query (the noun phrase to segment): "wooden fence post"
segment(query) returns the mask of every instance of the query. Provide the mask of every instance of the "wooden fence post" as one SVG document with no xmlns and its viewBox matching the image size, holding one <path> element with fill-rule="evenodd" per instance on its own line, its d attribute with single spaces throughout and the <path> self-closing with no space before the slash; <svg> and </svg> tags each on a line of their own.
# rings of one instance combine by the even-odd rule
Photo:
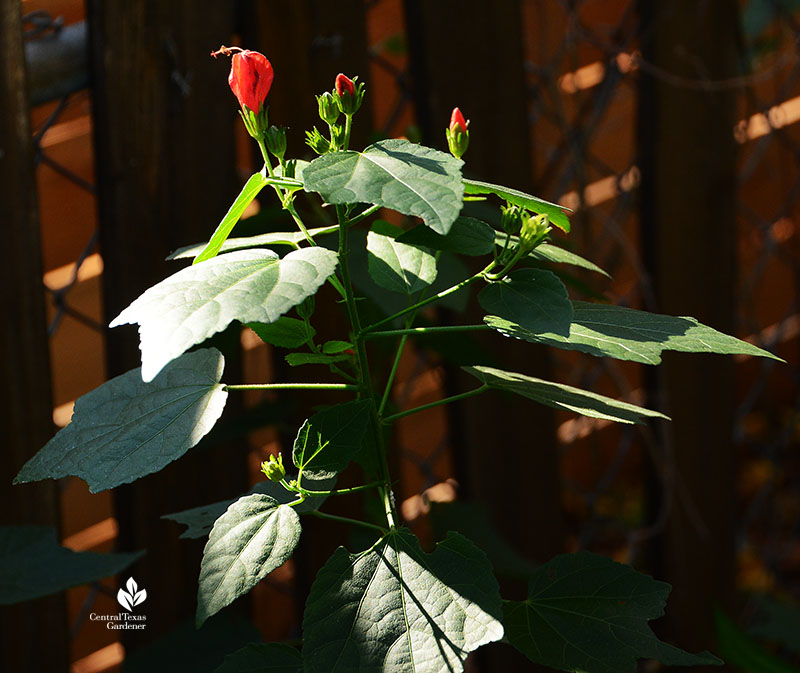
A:
<svg viewBox="0 0 800 673">
<path fill-rule="evenodd" d="M 735 90 L 703 90 L 674 80 L 681 77 L 691 82 L 726 79 L 737 74 L 738 6 L 734 3 L 698 3 L 688 0 L 640 3 L 647 41 L 644 45 L 644 58 L 674 78 L 670 82 L 643 72 L 640 111 L 642 194 L 642 230 L 645 259 L 654 277 L 659 310 L 669 314 L 690 315 L 724 332 L 734 332 L 736 167 L 734 138 Z M 704 355 L 684 356 L 668 354 L 657 374 L 660 407 L 674 419 L 663 427 L 664 444 L 675 469 L 671 511 L 660 544 L 664 578 L 674 586 L 667 611 L 671 634 L 681 646 L 692 651 L 713 646 L 713 606 L 730 604 L 734 589 L 735 478 L 736 462 L 732 436 L 734 413 L 734 371 L 732 358 Z"/>
<path fill-rule="evenodd" d="M 0 331 L 0 357 L 2 377 L 0 444 L 5 454 L 0 471 L 0 523 L 7 525 L 24 523 L 60 527 L 58 483 L 49 481 L 11 487 L 11 482 L 20 468 L 53 434 L 51 389 L 37 197 L 22 35 L 20 0 L 1 0 L 0 5 L 0 180 L 0 224 L 5 256 L 0 268 L 0 304 L 3 316 Z M 28 603 L 4 608 L 0 620 L 0 669 L 10 671 L 66 671 L 69 655 L 64 594 Z"/>
<path fill-rule="evenodd" d="M 123 0 L 111 3 L 95 1 L 89 3 L 101 253 L 104 260 L 104 297 L 106 318 L 110 320 L 145 289 L 181 268 L 179 263 L 163 261 L 167 253 L 182 245 L 207 239 L 236 194 L 234 131 L 237 104 L 227 86 L 228 62 L 209 58 L 210 51 L 230 42 L 234 24 L 231 3 L 198 4 L 190 1 Z M 246 489 L 244 441 L 237 445 L 193 450 L 161 472 L 120 488 L 115 493 L 123 549 L 147 548 L 148 554 L 131 572 L 148 592 L 148 627 L 143 640 L 160 635 L 194 613 L 202 541 L 178 540 L 176 526 L 158 519 L 161 515 L 234 495 Z M 114 329 L 108 336 L 109 373 L 113 375 L 139 366 L 138 335 L 132 327 Z M 235 356 L 226 363 L 226 376 L 230 381 L 238 378 Z M 229 400 L 226 416 L 236 401 Z"/>
</svg>

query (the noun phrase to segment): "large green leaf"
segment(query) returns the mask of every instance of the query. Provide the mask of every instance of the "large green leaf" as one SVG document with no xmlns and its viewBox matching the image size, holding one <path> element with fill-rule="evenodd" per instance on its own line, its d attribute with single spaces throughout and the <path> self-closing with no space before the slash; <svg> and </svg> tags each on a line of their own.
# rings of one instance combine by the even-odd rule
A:
<svg viewBox="0 0 800 673">
<path fill-rule="evenodd" d="M 437 264 L 434 255 L 426 248 L 399 242 L 397 238 L 404 233 L 402 229 L 379 219 L 373 225 L 367 237 L 368 267 L 370 275 L 376 284 L 391 291 L 408 295 L 415 294 L 435 281 L 437 273 Z"/>
<path fill-rule="evenodd" d="M 143 555 L 144 552 L 116 554 L 102 554 L 87 552 L 78 553 L 58 545 L 55 529 L 36 526 L 0 526 L 0 605 L 7 605 L 34 599 L 119 573 Z"/>
<path fill-rule="evenodd" d="M 112 321 L 112 327 L 128 323 L 138 323 L 141 342 L 143 379 L 148 382 L 170 361 L 192 346 L 225 329 L 231 321 L 270 323 L 317 290 L 334 271 L 337 261 L 336 253 L 319 246 L 292 251 L 281 260 L 274 252 L 267 250 L 241 250 L 221 255 L 203 263 L 185 268 L 149 289 Z"/>
<path fill-rule="evenodd" d="M 227 393 L 219 382 L 225 360 L 217 349 L 202 349 L 184 355 L 170 363 L 151 383 L 143 383 L 139 368 L 112 379 L 76 401 L 72 421 L 60 431 L 32 458 L 25 464 L 15 479 L 15 483 L 77 475 L 87 482 L 91 492 L 102 491 L 158 471 L 196 445 L 217 421 L 225 405 Z"/>
<path fill-rule="evenodd" d="M 261 340 L 267 343 L 284 348 L 298 348 L 314 338 L 316 332 L 311 325 L 302 320 L 283 316 L 271 323 L 247 323 L 247 327 L 253 330 Z"/>
<path fill-rule="evenodd" d="M 573 318 L 573 309 L 565 287 L 555 274 L 543 269 L 520 269 L 514 271 L 501 281 L 493 283 L 482 289 L 478 296 L 479 303 L 488 312 L 522 326 L 532 333 L 547 332 L 567 335 L 570 331 L 570 325 Z"/>
<path fill-rule="evenodd" d="M 307 420 L 300 429 L 294 443 L 293 452 L 293 463 L 306 475 L 318 479 L 330 478 L 345 468 L 361 449 L 363 438 L 369 424 L 371 402 L 367 400 L 357 400 L 328 408 L 316 414 Z"/>
<path fill-rule="evenodd" d="M 533 330 L 508 314 L 497 313 L 484 319 L 488 325 L 508 336 L 569 350 L 576 350 L 590 354 L 655 365 L 661 363 L 661 352 L 665 350 L 727 354 L 742 354 L 779 359 L 767 351 L 701 324 L 693 318 L 662 315 L 616 306 L 573 301 L 574 319 L 567 335 L 550 330 Z"/>
<path fill-rule="evenodd" d="M 254 494 L 241 498 L 231 505 L 215 523 L 204 549 L 198 584 L 198 604 L 196 620 L 198 628 L 208 618 L 247 592 L 268 574 L 283 564 L 292 554 L 300 537 L 301 529 L 298 515 L 293 508 L 282 504 L 267 495 Z"/>
<path fill-rule="evenodd" d="M 301 654 L 296 648 L 280 643 L 252 643 L 227 656 L 222 665 L 215 669 L 215 673 L 303 673 L 303 664 Z"/>
<path fill-rule="evenodd" d="M 187 526 L 179 537 L 186 539 L 192 539 L 208 536 L 216 520 L 221 517 L 232 504 L 244 496 L 234 498 L 196 507 L 179 512 L 163 515 L 162 518 Z M 280 504 L 287 504 L 297 499 L 297 494 L 286 490 L 281 484 L 267 480 L 259 482 L 245 495 L 260 494 L 266 495 L 274 499 Z M 303 487 L 312 491 L 325 491 L 330 490 L 334 487 L 336 480 L 330 479 L 316 480 L 308 476 L 303 477 Z M 309 496 L 293 508 L 299 514 L 310 512 L 319 508 L 324 502 L 326 498 L 322 496 Z"/>
<path fill-rule="evenodd" d="M 228 238 L 221 246 L 219 252 L 227 252 L 235 250 L 267 246 L 285 245 L 296 247 L 306 239 L 303 233 L 299 231 L 292 232 L 271 232 L 248 237 Z M 166 259 L 171 260 L 195 257 L 206 247 L 207 243 L 200 243 L 180 248 L 169 255 Z M 338 225 L 309 229 L 308 232 L 312 237 L 335 233 L 339 228 Z"/>
<path fill-rule="evenodd" d="M 439 234 L 424 226 L 418 226 L 403 234 L 398 240 L 403 243 L 425 246 L 437 250 L 445 251 L 472 256 L 478 256 L 491 253 L 495 244 L 495 232 L 490 225 L 480 220 L 470 217 L 460 216 L 454 222 L 449 232 L 445 235 Z"/>
<path fill-rule="evenodd" d="M 263 171 L 254 174 L 250 177 L 220 223 L 207 244 L 195 259 L 193 263 L 198 263 L 212 258 L 218 254 L 223 244 L 247 207 L 268 183 L 268 179 Z"/>
<path fill-rule="evenodd" d="M 538 214 L 547 214 L 553 224 L 566 232 L 570 232 L 570 221 L 563 211 L 569 209 L 564 206 L 549 202 L 517 190 L 480 181 L 464 179 L 465 194 L 494 194 L 509 202 L 528 209 Z"/>
<path fill-rule="evenodd" d="M 462 368 L 467 372 L 480 380 L 490 387 L 518 394 L 548 406 L 561 410 L 572 411 L 586 416 L 624 423 L 643 423 L 643 417 L 669 418 L 660 413 L 567 385 L 544 380 L 517 373 L 504 371 L 489 367 L 479 366 Z"/>
<path fill-rule="evenodd" d="M 497 583 L 485 554 L 460 534 L 450 533 L 430 555 L 423 552 L 416 537 L 407 530 L 397 529 L 388 534 L 366 553 L 350 554 L 340 547 L 320 571 L 311 589 L 303 621 L 303 656 L 306 673 L 374 673 L 396 671 L 423 673 L 460 672 L 468 653 L 487 643 L 499 640 L 504 632 L 500 622 L 501 604 Z"/>
<path fill-rule="evenodd" d="M 328 204 L 371 203 L 391 208 L 403 214 L 421 217 L 426 225 L 441 234 L 446 234 L 461 210 L 464 190 L 461 175 L 463 162 L 445 153 L 403 140 L 392 139 L 380 141 L 368 147 L 361 153 L 350 151 L 329 153 L 313 160 L 303 173 L 305 190 L 320 193 Z"/>
<path fill-rule="evenodd" d="M 636 673 L 638 658 L 656 659 L 667 666 L 696 666 L 721 664 L 721 660 L 706 652 L 696 655 L 659 641 L 648 625 L 648 621 L 661 616 L 671 587 L 604 557 L 586 552 L 558 556 L 536 569 L 530 577 L 528 597 L 525 601 L 505 601 L 503 610 L 506 635 L 510 643 L 534 662 L 560 670 L 590 673 Z"/>
</svg>

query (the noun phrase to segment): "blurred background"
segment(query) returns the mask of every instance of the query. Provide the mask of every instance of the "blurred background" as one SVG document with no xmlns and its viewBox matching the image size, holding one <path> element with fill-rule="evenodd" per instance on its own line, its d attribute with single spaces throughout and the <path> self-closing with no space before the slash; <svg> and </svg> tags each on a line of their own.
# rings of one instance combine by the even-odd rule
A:
<svg viewBox="0 0 800 673">
<path fill-rule="evenodd" d="M 209 51 L 231 43 L 262 51 L 274 65 L 269 121 L 289 126 L 289 155 L 310 158 L 302 133 L 317 122 L 314 95 L 331 88 L 337 72 L 358 76 L 368 85 L 367 101 L 356 119 L 356 143 L 399 135 L 446 150 L 444 130 L 455 105 L 471 120 L 465 174 L 529 192 L 572 208 L 572 233 L 555 241 L 601 265 L 612 278 L 580 271 L 566 278 L 574 296 L 699 319 L 778 354 L 787 364 L 744 357 L 667 354 L 659 369 L 517 344 L 496 335 L 479 340 L 431 341 L 406 350 L 392 398 L 404 410 L 456 393 L 465 385 L 458 364 L 487 363 L 545 377 L 660 409 L 674 422 L 633 428 L 562 414 L 498 396 L 417 414 L 400 421 L 392 449 L 399 507 L 406 522 L 429 545 L 446 529 L 457 528 L 489 549 L 506 598 L 520 598 L 528 568 L 561 552 L 589 549 L 628 563 L 674 585 L 666 616 L 653 625 L 659 636 L 690 650 L 711 649 L 725 656 L 734 641 L 798 666 L 800 579 L 800 340 L 800 3 L 796 0 L 459 0 L 315 0 L 196 3 L 147 0 L 0 0 L 0 227 L 7 252 L 2 268 L 3 457 L 0 523 L 54 525 L 64 546 L 77 551 L 148 550 L 130 572 L 147 591 L 148 629 L 122 637 L 87 616 L 116 611 L 115 590 L 128 574 L 3 610 L 0 625 L 0 670 L 94 672 L 127 670 L 212 671 L 224 652 L 257 639 L 298 640 L 304 600 L 317 569 L 339 543 L 359 547 L 348 530 L 309 522 L 296 557 L 197 633 L 191 625 L 203 539 L 179 539 L 182 528 L 161 516 L 237 496 L 259 479 L 259 462 L 287 447 L 312 406 L 332 400 L 304 394 L 248 394 L 230 402 L 223 421 L 206 441 L 162 472 L 111 492 L 92 494 L 78 478 L 8 488 L 19 467 L 70 419 L 74 399 L 139 362 L 135 329 L 105 330 L 108 321 L 150 285 L 180 268 L 163 258 L 179 246 L 206 240 L 258 162 L 227 85 L 228 59 L 209 59 Z M 227 383 L 313 378 L 318 372 L 288 371 L 282 356 L 247 332 L 231 328 L 216 341 L 227 353 Z M 469 658 L 468 671 L 536 670 L 496 644 Z M 286 228 L 286 220 L 265 192 L 236 234 Z M 344 323 L 331 294 L 321 296 L 315 322 L 329 337 L 343 338 Z M 473 303 L 429 312 L 425 318 L 444 324 L 481 319 Z M 332 511 L 357 513 L 370 502 L 331 502 Z"/>
</svg>

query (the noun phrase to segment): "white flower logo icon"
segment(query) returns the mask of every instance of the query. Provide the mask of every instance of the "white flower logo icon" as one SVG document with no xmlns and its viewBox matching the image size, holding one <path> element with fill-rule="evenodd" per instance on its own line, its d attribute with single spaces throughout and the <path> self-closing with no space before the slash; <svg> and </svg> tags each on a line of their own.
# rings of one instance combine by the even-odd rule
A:
<svg viewBox="0 0 800 673">
<path fill-rule="evenodd" d="M 130 576 L 126 584 L 127 591 L 121 588 L 117 594 L 117 599 L 120 605 L 129 612 L 132 612 L 133 607 L 145 601 L 147 597 L 147 593 L 145 589 L 138 590 L 137 582 Z"/>
</svg>

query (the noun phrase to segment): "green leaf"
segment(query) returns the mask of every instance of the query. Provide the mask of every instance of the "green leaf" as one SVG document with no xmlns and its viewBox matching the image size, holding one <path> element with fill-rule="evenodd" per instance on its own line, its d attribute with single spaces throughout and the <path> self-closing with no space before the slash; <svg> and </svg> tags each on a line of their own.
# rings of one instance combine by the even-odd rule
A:
<svg viewBox="0 0 800 673">
<path fill-rule="evenodd" d="M 216 229 L 208 243 L 199 255 L 193 260 L 195 264 L 215 257 L 245 210 L 265 186 L 269 184 L 269 180 L 261 171 L 251 176 Z"/>
<path fill-rule="evenodd" d="M 303 664 L 301 654 L 296 648 L 280 643 L 253 643 L 227 656 L 222 665 L 215 669 L 215 673 L 303 673 Z"/>
<path fill-rule="evenodd" d="M 271 232 L 248 237 L 228 238 L 221 246 L 219 252 L 228 252 L 234 250 L 267 246 L 284 245 L 296 247 L 307 239 L 301 232 L 295 231 L 293 232 Z M 177 249 L 165 259 L 172 260 L 195 257 L 203 251 L 207 244 L 199 243 Z M 338 232 L 339 227 L 336 225 L 327 227 L 313 228 L 308 230 L 312 237 L 325 235 Z"/>
<path fill-rule="evenodd" d="M 376 284 L 393 292 L 410 295 L 418 292 L 435 281 L 437 273 L 436 259 L 429 250 L 416 246 L 398 242 L 396 239 L 403 233 L 402 229 L 384 221 L 378 220 L 373 225 L 367 237 L 368 265 L 369 273 Z"/>
<path fill-rule="evenodd" d="M 347 350 L 353 349 L 353 344 L 347 341 L 335 340 L 326 342 L 322 347 L 323 354 L 336 354 L 341 353 Z"/>
<path fill-rule="evenodd" d="M 198 627 L 208 618 L 246 593 L 269 573 L 283 564 L 292 554 L 300 537 L 301 529 L 298 515 L 292 507 L 280 504 L 275 499 L 265 495 L 255 494 L 239 498 L 215 523 L 204 549 L 199 578 L 196 623 Z"/>
<path fill-rule="evenodd" d="M 721 665 L 721 660 L 706 652 L 696 655 L 659 641 L 648 625 L 648 621 L 661 616 L 671 587 L 607 558 L 586 552 L 558 556 L 535 570 L 530 577 L 528 597 L 524 602 L 505 601 L 503 610 L 506 635 L 511 644 L 535 662 L 559 670 L 592 673 L 636 673 L 638 658 L 655 659 L 668 666 Z"/>
<path fill-rule="evenodd" d="M 484 553 L 460 534 L 450 533 L 430 555 L 423 552 L 416 537 L 407 530 L 397 529 L 388 534 L 366 553 L 350 554 L 340 547 L 320 571 L 311 589 L 303 621 L 303 656 L 306 673 L 334 673 L 400 671 L 412 673 L 460 672 L 468 653 L 503 636 L 503 628 L 500 622 L 501 602 L 497 583 Z"/>
<path fill-rule="evenodd" d="M 338 355 L 333 355 L 314 353 L 290 353 L 285 356 L 286 362 L 291 366 L 297 366 L 309 364 L 325 364 L 329 365 L 350 360 L 351 356 L 346 354 Z"/>
<path fill-rule="evenodd" d="M 151 383 L 143 383 L 139 368 L 112 379 L 77 400 L 71 423 L 61 430 L 32 458 L 25 464 L 15 479 L 19 483 L 76 475 L 85 480 L 93 493 L 118 486 L 158 471 L 197 444 L 216 423 L 225 405 L 227 394 L 220 380 L 224 364 L 223 355 L 215 349 L 202 349 L 186 354 L 170 363 Z"/>
<path fill-rule="evenodd" d="M 47 527 L 31 526 L 0 526 L 0 605 L 8 605 L 34 599 L 104 578 L 119 573 L 142 556 L 144 552 L 116 554 L 102 554 L 87 552 L 78 553 L 58 545 L 55 530 Z"/>
<path fill-rule="evenodd" d="M 553 273 L 542 269 L 520 269 L 514 271 L 501 281 L 489 284 L 478 295 L 479 304 L 488 312 L 520 325 L 532 333 L 548 332 L 568 335 L 573 317 L 573 310 L 565 286 Z"/>
<path fill-rule="evenodd" d="M 513 204 L 526 208 L 537 214 L 547 214 L 551 223 L 568 233 L 570 229 L 570 221 L 563 211 L 571 209 L 565 207 L 513 189 L 479 181 L 464 179 L 463 181 L 466 194 L 494 194 Z"/>
<path fill-rule="evenodd" d="M 271 323 L 317 290 L 334 271 L 337 261 L 336 253 L 320 247 L 312 247 L 289 252 L 282 260 L 270 250 L 243 250 L 225 254 L 181 270 L 146 291 L 111 322 L 111 327 L 138 322 L 141 343 L 143 380 L 149 381 L 170 361 L 192 346 L 223 330 L 233 321 Z"/>
<path fill-rule="evenodd" d="M 317 479 L 329 478 L 344 469 L 360 450 L 369 423 L 371 402 L 367 400 L 357 400 L 328 408 L 314 415 L 305 422 L 299 431 L 293 447 L 293 462 L 303 473 Z"/>
<path fill-rule="evenodd" d="M 770 652 L 758 643 L 721 611 L 716 609 L 715 616 L 717 641 L 720 652 L 728 663 L 748 673 L 799 673 L 799 669 L 784 661 Z M 797 642 L 797 631 L 793 635 L 793 640 Z"/>
<path fill-rule="evenodd" d="M 518 394 L 543 404 L 560 410 L 571 411 L 586 416 L 624 423 L 643 423 L 643 417 L 662 418 L 669 420 L 667 416 L 660 413 L 567 385 L 548 381 L 516 373 L 499 370 L 489 367 L 480 366 L 462 368 L 468 373 L 476 377 L 490 387 Z"/>
<path fill-rule="evenodd" d="M 454 222 L 449 232 L 445 235 L 439 234 L 424 226 L 418 226 L 399 237 L 398 241 L 402 243 L 425 246 L 433 249 L 472 256 L 484 255 L 492 252 L 495 244 L 495 232 L 490 225 L 480 220 L 470 217 L 460 216 Z"/>
<path fill-rule="evenodd" d="M 179 537 L 183 539 L 193 539 L 208 536 L 216 520 L 222 516 L 230 506 L 242 497 L 254 494 L 261 494 L 269 496 L 281 504 L 287 504 L 297 499 L 297 494 L 286 490 L 281 484 L 267 480 L 256 483 L 248 493 L 238 497 L 209 504 L 162 516 L 162 519 L 170 520 L 187 527 Z M 312 491 L 329 491 L 335 486 L 336 479 L 324 479 L 316 480 L 305 474 L 303 480 L 303 487 Z M 327 496 L 307 496 L 304 501 L 293 508 L 299 515 L 316 510 L 325 502 Z"/>
<path fill-rule="evenodd" d="M 391 139 L 381 141 L 369 146 L 361 153 L 350 151 L 330 153 L 317 158 L 304 171 L 304 190 L 320 193 L 327 203 L 335 204 L 354 203 L 370 203 L 387 207 L 404 214 L 422 218 L 426 225 L 441 234 L 446 234 L 461 210 L 464 190 L 461 177 L 462 162 L 448 154 L 403 140 Z"/>
<path fill-rule="evenodd" d="M 315 336 L 316 332 L 313 327 L 304 321 L 283 316 L 271 323 L 259 323 L 255 322 L 247 323 L 246 326 L 253 330 L 262 341 L 283 348 L 297 348 L 307 343 Z"/>
<path fill-rule="evenodd" d="M 592 262 L 572 252 L 548 243 L 542 243 L 534 248 L 529 257 L 546 262 L 566 264 L 590 270 L 603 275 L 609 278 L 611 277 L 607 272 Z"/>
<path fill-rule="evenodd" d="M 611 305 L 572 301 L 574 317 L 567 335 L 547 330 L 536 332 L 509 315 L 487 316 L 484 320 L 491 327 L 508 336 L 569 350 L 576 350 L 598 356 L 655 365 L 661 363 L 661 351 L 700 352 L 723 354 L 743 354 L 781 360 L 769 352 L 703 325 L 693 318 L 662 315 Z"/>
</svg>

